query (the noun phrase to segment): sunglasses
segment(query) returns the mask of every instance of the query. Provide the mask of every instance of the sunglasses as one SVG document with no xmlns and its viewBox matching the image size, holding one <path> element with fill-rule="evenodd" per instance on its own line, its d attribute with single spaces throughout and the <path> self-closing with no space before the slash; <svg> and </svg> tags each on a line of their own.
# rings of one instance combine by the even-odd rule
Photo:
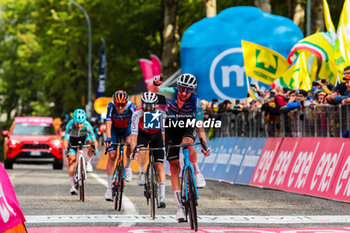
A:
<svg viewBox="0 0 350 233">
<path fill-rule="evenodd" d="M 122 108 L 127 104 L 125 103 L 117 103 L 116 106 L 118 108 L 122 107 Z"/>
<path fill-rule="evenodd" d="M 346 72 L 345 74 L 344 72 L 344 76 L 350 76 L 350 72 Z"/>
<path fill-rule="evenodd" d="M 181 93 L 186 92 L 184 93 L 189 94 L 193 92 L 193 89 L 187 87 L 179 86 L 178 87 L 178 91 Z"/>
<path fill-rule="evenodd" d="M 142 105 L 142 109 L 145 111 L 152 111 L 155 109 L 155 105 L 153 102 L 152 104 L 148 103 L 143 103 Z"/>
</svg>

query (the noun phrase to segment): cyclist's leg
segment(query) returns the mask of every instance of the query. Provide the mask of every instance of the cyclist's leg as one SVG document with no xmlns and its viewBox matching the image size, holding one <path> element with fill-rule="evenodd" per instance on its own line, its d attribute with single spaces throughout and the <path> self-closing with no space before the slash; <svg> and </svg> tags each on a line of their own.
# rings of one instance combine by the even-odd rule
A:
<svg viewBox="0 0 350 233">
<path fill-rule="evenodd" d="M 76 151 L 73 149 L 69 149 L 71 150 L 67 152 L 68 164 L 68 174 L 71 186 L 71 188 L 70 192 L 73 196 L 73 194 L 77 194 L 77 191 L 75 187 L 75 183 L 74 170 L 77 164 L 76 155 Z"/>
<path fill-rule="evenodd" d="M 142 151 L 142 150 L 136 153 L 138 154 L 137 159 L 140 169 L 139 178 L 138 176 L 137 184 L 141 186 L 145 184 L 145 176 L 146 170 L 145 172 L 146 155 L 146 151 Z M 139 131 L 137 138 L 137 145 L 143 145 L 147 146 L 148 142 L 148 135 L 145 133 L 141 131 Z"/>
<path fill-rule="evenodd" d="M 107 170 L 106 168 L 107 176 L 107 190 L 105 194 L 105 199 L 108 200 L 112 200 L 112 191 L 111 193 L 113 179 L 114 167 L 115 161 L 117 156 L 116 149 L 117 151 L 117 147 L 115 145 L 111 145 L 108 149 Z M 118 133 L 116 128 L 112 128 L 111 131 L 111 139 L 113 143 L 116 143 L 117 141 Z"/>
<path fill-rule="evenodd" d="M 197 154 L 195 150 L 191 145 L 189 148 L 188 146 L 190 160 L 194 171 L 195 175 L 196 184 L 198 188 L 203 188 L 206 186 L 206 182 L 203 175 L 202 175 L 197 162 Z M 184 136 L 182 143 L 193 143 L 195 140 L 196 135 L 196 131 L 195 128 L 187 128 L 183 130 L 185 131 Z"/>
<path fill-rule="evenodd" d="M 131 125 L 130 123 L 126 129 L 125 128 L 124 135 L 124 139 L 127 144 L 130 144 L 131 142 Z M 125 168 L 130 168 L 131 158 L 130 160 L 131 151 L 130 146 L 127 146 L 126 155 L 127 159 L 126 163 Z"/>
<path fill-rule="evenodd" d="M 166 205 L 165 196 L 166 178 L 163 164 L 164 158 L 164 150 L 157 150 L 153 152 L 154 156 L 155 166 L 156 168 L 158 177 L 160 200 L 160 206 L 164 209 Z M 151 138 L 151 143 L 150 147 L 155 148 L 159 148 L 164 147 L 162 134 L 159 130 L 158 132 L 152 135 Z"/>
<path fill-rule="evenodd" d="M 177 220 L 180 221 L 184 220 L 185 218 L 184 210 L 182 202 L 181 193 L 181 186 L 179 176 L 181 169 L 179 159 L 179 153 L 180 149 L 181 148 L 178 147 L 174 148 L 170 148 L 168 151 L 167 158 L 170 164 L 171 180 L 173 190 L 178 209 L 176 216 Z M 165 135 L 166 139 L 165 141 L 166 143 L 170 141 L 172 145 L 177 145 L 181 143 L 182 139 L 182 130 L 179 128 L 166 128 Z"/>
</svg>

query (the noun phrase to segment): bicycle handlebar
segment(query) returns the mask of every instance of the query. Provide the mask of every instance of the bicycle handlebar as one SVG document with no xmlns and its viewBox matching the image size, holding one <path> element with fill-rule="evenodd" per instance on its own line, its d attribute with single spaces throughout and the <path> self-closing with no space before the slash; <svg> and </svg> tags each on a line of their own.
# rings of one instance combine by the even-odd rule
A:
<svg viewBox="0 0 350 233">
<path fill-rule="evenodd" d="M 107 147 L 105 149 L 105 154 L 107 154 L 107 149 L 108 151 L 109 147 L 113 145 L 118 146 L 130 146 L 130 144 L 128 143 L 112 143 Z"/>
<path fill-rule="evenodd" d="M 202 138 L 200 138 L 200 142 L 190 143 L 183 144 L 177 145 L 169 145 L 168 148 L 175 147 L 186 147 L 198 145 L 201 145 L 204 150 L 207 151 L 208 149 L 206 145 L 206 144 Z"/>
<path fill-rule="evenodd" d="M 86 145 L 78 146 L 80 145 L 76 146 L 69 145 L 67 148 L 68 149 L 69 148 L 76 149 L 82 147 L 82 148 L 93 147 L 93 145 Z"/>
</svg>

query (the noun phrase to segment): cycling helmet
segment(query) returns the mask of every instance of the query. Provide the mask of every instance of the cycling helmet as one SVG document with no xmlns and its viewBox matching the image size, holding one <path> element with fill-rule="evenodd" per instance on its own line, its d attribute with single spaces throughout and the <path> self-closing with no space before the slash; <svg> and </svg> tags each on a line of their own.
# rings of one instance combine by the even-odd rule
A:
<svg viewBox="0 0 350 233">
<path fill-rule="evenodd" d="M 145 92 L 141 97 L 142 105 L 142 109 L 145 111 L 153 111 L 155 108 L 156 104 L 158 100 L 158 98 L 156 94 L 152 92 Z"/>
<path fill-rule="evenodd" d="M 129 99 L 128 95 L 125 91 L 121 90 L 117 91 L 116 91 L 113 96 L 113 100 L 115 104 L 125 104 L 127 103 Z"/>
<path fill-rule="evenodd" d="M 194 89 L 197 87 L 197 82 L 196 77 L 191 74 L 187 73 L 185 74 L 183 74 L 178 77 L 177 81 L 177 85 L 189 88 Z"/>
<path fill-rule="evenodd" d="M 73 121 L 76 123 L 84 123 L 86 121 L 87 117 L 85 110 L 81 109 L 76 109 L 73 114 Z"/>
</svg>

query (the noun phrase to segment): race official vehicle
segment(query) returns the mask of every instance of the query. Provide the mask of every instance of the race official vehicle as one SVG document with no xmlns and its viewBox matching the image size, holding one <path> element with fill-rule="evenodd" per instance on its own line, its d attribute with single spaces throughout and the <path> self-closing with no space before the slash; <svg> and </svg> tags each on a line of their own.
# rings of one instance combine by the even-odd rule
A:
<svg viewBox="0 0 350 233">
<path fill-rule="evenodd" d="M 53 163 L 53 169 L 63 169 L 63 142 L 53 125 L 53 118 L 49 117 L 16 117 L 9 131 L 5 130 L 0 133 L 5 137 L 4 144 L 4 154 L 5 158 L 4 165 L 6 169 L 12 169 L 14 163 Z"/>
</svg>

